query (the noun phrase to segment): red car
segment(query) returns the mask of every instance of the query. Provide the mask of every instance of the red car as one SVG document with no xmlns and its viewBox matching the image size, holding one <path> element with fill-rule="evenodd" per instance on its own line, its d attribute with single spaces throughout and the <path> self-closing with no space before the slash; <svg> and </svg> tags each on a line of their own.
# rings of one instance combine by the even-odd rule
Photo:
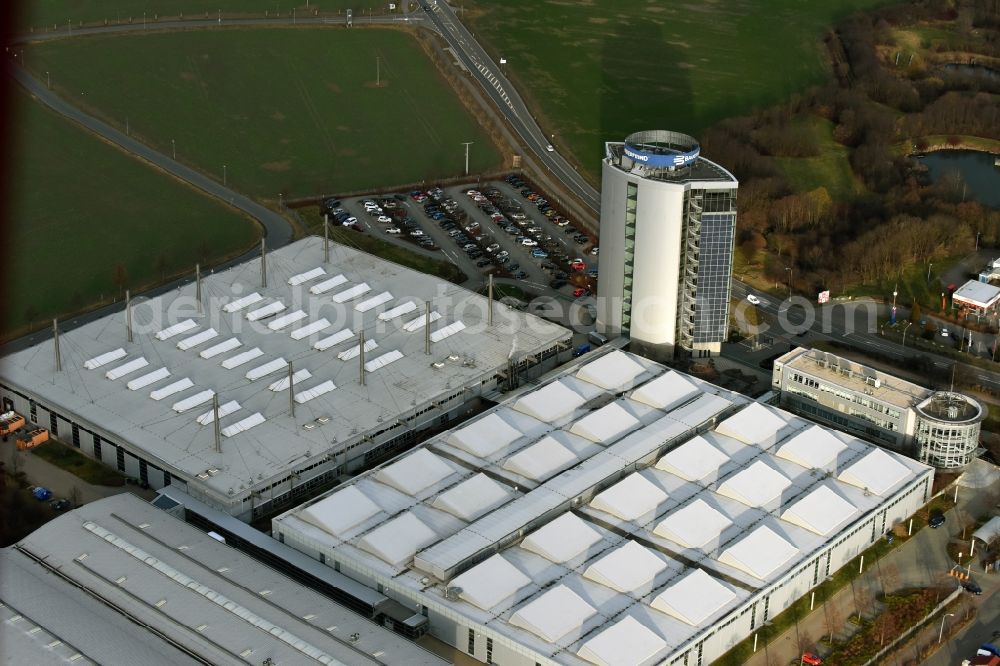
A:
<svg viewBox="0 0 1000 666">
<path fill-rule="evenodd" d="M 801 659 L 802 663 L 811 666 L 819 666 L 823 663 L 823 659 L 814 653 L 810 652 L 803 652 Z"/>
<path fill-rule="evenodd" d="M 573 295 L 576 299 L 590 294 L 589 289 L 587 289 L 582 287 L 578 287 L 573 290 Z"/>
<path fill-rule="evenodd" d="M 582 262 L 575 262 L 570 264 L 570 267 L 574 270 L 578 271 L 582 271 L 586 269 L 586 264 Z"/>
</svg>

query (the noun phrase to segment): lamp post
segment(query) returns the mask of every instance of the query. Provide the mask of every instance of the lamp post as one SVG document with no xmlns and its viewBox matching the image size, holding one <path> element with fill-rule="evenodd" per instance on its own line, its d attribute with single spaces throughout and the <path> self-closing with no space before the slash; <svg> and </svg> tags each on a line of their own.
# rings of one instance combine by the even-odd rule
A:
<svg viewBox="0 0 1000 666">
<path fill-rule="evenodd" d="M 791 297 L 792 281 L 792 268 L 788 267 L 785 267 L 786 272 L 787 276 L 788 295 L 789 299 Z"/>
<path fill-rule="evenodd" d="M 461 142 L 465 147 L 465 175 L 467 176 L 469 172 L 469 147 L 474 142 Z"/>
<path fill-rule="evenodd" d="M 894 287 L 892 294 L 893 298 L 891 313 L 891 325 L 895 326 L 896 322 L 896 315 L 897 311 L 896 304 L 896 300 L 898 293 L 898 282 Z"/>
<path fill-rule="evenodd" d="M 939 631 L 939 635 L 938 644 L 942 643 L 943 635 L 943 630 L 946 618 L 950 616 L 954 616 L 954 613 L 948 613 L 943 616 Z"/>
<path fill-rule="evenodd" d="M 980 239 L 981 232 L 977 232 L 976 236 L 975 247 L 975 251 L 978 251 L 979 237 Z"/>
<path fill-rule="evenodd" d="M 171 138 L 172 152 L 172 159 L 176 160 L 176 155 L 175 140 Z"/>
<path fill-rule="evenodd" d="M 902 346 L 905 347 L 906 334 L 908 329 L 913 323 L 914 322 L 908 322 L 904 329 L 903 337 L 902 342 Z"/>
<path fill-rule="evenodd" d="M 932 269 L 933 263 L 929 263 L 927 275 L 927 282 L 929 283 L 930 281 L 931 267 Z"/>
<path fill-rule="evenodd" d="M 223 183 L 225 187 L 227 184 L 227 165 L 223 164 Z"/>
</svg>

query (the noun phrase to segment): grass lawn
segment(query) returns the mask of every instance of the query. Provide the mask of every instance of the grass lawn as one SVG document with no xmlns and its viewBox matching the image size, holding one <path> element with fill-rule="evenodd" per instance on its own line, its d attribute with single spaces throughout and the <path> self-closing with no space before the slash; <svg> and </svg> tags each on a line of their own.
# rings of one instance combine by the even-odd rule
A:
<svg viewBox="0 0 1000 666">
<path fill-rule="evenodd" d="M 125 484 L 125 478 L 115 470 L 101 463 L 86 456 L 67 445 L 55 440 L 51 440 L 31 450 L 31 454 L 35 455 L 73 474 L 82 480 L 93 485 L 110 486 L 121 486 Z"/>
<path fill-rule="evenodd" d="M 3 265 L 6 302 L 0 337 L 5 337 L 27 325 L 87 308 L 119 295 L 115 277 L 120 265 L 125 274 L 125 285 L 134 289 L 161 281 L 165 276 L 193 269 L 194 264 L 233 254 L 253 244 L 259 233 L 255 224 L 245 217 L 115 149 L 18 93 L 14 97 L 15 111 L 10 152 L 9 190 L 12 194 L 5 216 L 6 245 L 12 249 Z"/>
<path fill-rule="evenodd" d="M 296 16 L 306 16 L 317 10 L 323 15 L 333 15 L 353 7 L 356 16 L 367 14 L 369 4 L 376 15 L 388 11 L 388 3 L 365 3 L 364 8 L 351 0 L 313 0 L 307 4 L 307 0 L 216 0 L 208 4 L 202 0 L 33 0 L 21 3 L 18 25 L 37 30 L 66 29 L 68 20 L 75 25 L 129 23 L 141 23 L 144 11 L 148 21 L 179 18 L 205 18 L 206 12 L 209 18 L 215 18 L 221 9 L 223 19 L 227 16 L 248 16 L 259 17 L 279 15 L 288 16 L 295 7 Z"/>
<path fill-rule="evenodd" d="M 408 250 L 378 238 L 366 232 L 362 233 L 334 224 L 329 225 L 330 240 L 430 275 L 461 285 L 467 279 L 464 273 L 455 265 L 443 259 L 439 260 L 430 258 L 417 252 Z M 323 237 L 323 222 L 317 209 L 309 208 L 298 211 L 309 234 Z"/>
<path fill-rule="evenodd" d="M 854 11 L 887 4 L 887 0 L 841 0 L 807 3 L 796 0 L 746 0 L 685 4 L 642 0 L 638 1 L 598 0 L 575 2 L 524 0 L 465 0 L 465 11 L 476 36 L 484 40 L 495 59 L 506 58 L 506 71 L 541 113 L 540 121 L 560 149 L 572 153 L 596 182 L 605 140 L 622 140 L 631 132 L 648 129 L 670 129 L 698 136 L 703 130 L 723 118 L 741 115 L 756 107 L 768 106 L 826 78 L 821 36 L 834 21 Z"/>
<path fill-rule="evenodd" d="M 820 150 L 820 156 L 805 158 L 776 158 L 790 185 L 796 192 L 807 192 L 824 186 L 834 200 L 848 200 L 863 190 L 863 186 L 851 168 L 848 157 L 848 149 L 832 140 L 833 124 L 825 119 L 813 116 L 808 121 L 817 139 Z"/>
<path fill-rule="evenodd" d="M 26 63 L 43 79 L 47 70 L 60 94 L 121 128 L 128 118 L 131 133 L 168 155 L 176 147 L 176 158 L 211 175 L 237 189 L 264 199 L 359 190 L 460 175 L 465 165 L 464 141 L 472 141 L 470 173 L 498 168 L 501 158 L 487 135 L 463 106 L 409 33 L 397 29 L 281 28 L 201 31 L 94 37 L 38 44 L 27 50 Z"/>
</svg>

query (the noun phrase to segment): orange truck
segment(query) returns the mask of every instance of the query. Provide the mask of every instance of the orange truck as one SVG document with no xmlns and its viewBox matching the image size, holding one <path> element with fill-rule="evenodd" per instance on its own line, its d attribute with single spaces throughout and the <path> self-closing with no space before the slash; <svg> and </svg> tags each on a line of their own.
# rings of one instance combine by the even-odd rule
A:
<svg viewBox="0 0 1000 666">
<path fill-rule="evenodd" d="M 10 434 L 25 426 L 25 419 L 21 416 L 11 410 L 10 412 L 0 414 L 0 435 L 5 439 Z"/>
<path fill-rule="evenodd" d="M 18 450 L 25 450 L 33 448 L 42 444 L 49 440 L 49 432 L 43 428 L 39 428 L 29 431 L 17 439 L 16 445 Z"/>
</svg>

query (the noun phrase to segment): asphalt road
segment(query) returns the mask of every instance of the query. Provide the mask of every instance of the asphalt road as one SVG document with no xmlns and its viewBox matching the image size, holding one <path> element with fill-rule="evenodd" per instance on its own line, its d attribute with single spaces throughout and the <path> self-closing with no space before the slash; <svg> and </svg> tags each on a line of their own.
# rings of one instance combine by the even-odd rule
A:
<svg viewBox="0 0 1000 666">
<path fill-rule="evenodd" d="M 524 101 L 504 75 L 502 70 L 490 57 L 467 28 L 456 17 L 452 8 L 442 0 L 420 0 L 431 22 L 448 43 L 462 64 L 496 104 L 497 108 L 524 143 L 535 155 L 536 159 L 596 213 L 600 209 L 600 194 L 556 151 L 549 152 L 546 147 L 554 141 L 545 134 L 531 115 Z"/>
</svg>

